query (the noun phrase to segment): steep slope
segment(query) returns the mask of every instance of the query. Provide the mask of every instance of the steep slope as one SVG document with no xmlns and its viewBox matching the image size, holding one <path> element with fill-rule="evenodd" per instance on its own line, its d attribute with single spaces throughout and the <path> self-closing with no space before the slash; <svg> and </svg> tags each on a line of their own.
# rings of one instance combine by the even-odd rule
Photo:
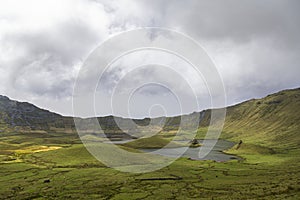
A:
<svg viewBox="0 0 300 200">
<path fill-rule="evenodd" d="M 1 122 L 0 128 L 4 131 L 22 131 L 45 130 L 50 130 L 52 129 L 70 127 L 68 125 L 71 118 L 61 116 L 61 115 L 39 108 L 32 104 L 25 102 L 20 102 L 12 100 L 7 97 L 0 95 L 0 124 Z"/>
<path fill-rule="evenodd" d="M 287 90 L 273 94 L 261 99 L 254 99 L 228 108 L 222 136 L 226 138 L 229 138 L 237 141 L 242 140 L 249 143 L 272 147 L 276 148 L 280 147 L 287 148 L 300 148 L 300 88 L 297 89 Z"/>
</svg>

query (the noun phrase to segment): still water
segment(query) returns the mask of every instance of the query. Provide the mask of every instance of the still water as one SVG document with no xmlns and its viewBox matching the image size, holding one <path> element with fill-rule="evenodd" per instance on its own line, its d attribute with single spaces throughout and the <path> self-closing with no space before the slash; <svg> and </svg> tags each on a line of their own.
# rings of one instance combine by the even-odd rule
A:
<svg viewBox="0 0 300 200">
<path fill-rule="evenodd" d="M 187 150 L 183 153 L 182 157 L 187 157 L 194 160 L 212 160 L 221 162 L 225 161 L 234 160 L 241 160 L 241 158 L 240 157 L 228 154 L 221 152 L 232 147 L 236 143 L 224 140 L 211 140 L 208 142 L 204 142 L 203 140 L 199 140 L 199 144 L 204 144 L 200 147 L 192 148 L 193 147 L 187 148 Z M 178 152 L 184 151 L 187 147 L 179 147 L 175 148 L 155 149 L 142 149 L 142 151 L 165 156 L 174 157 L 178 154 Z M 205 155 L 207 156 L 202 157 L 200 156 L 199 158 L 199 154 L 201 147 L 203 151 L 212 149 Z M 211 148 L 212 144 L 214 144 L 215 142 L 215 145 Z"/>
</svg>

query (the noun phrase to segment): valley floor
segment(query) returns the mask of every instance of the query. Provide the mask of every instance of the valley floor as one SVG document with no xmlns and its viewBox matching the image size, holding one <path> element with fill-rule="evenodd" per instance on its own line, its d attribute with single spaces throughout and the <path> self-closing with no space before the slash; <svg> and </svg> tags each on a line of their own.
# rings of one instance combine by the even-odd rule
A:
<svg viewBox="0 0 300 200">
<path fill-rule="evenodd" d="M 2 134 L 0 141 L 0 199 L 152 199 L 271 199 L 300 199 L 300 153 L 298 149 L 272 154 L 268 153 L 240 154 L 246 160 L 240 161 L 221 162 L 207 161 L 193 161 L 186 158 L 180 158 L 169 166 L 154 172 L 142 174 L 133 174 L 120 172 L 105 166 L 91 156 L 76 137 L 71 135 L 67 137 L 60 134 L 49 136 L 38 134 Z"/>
</svg>

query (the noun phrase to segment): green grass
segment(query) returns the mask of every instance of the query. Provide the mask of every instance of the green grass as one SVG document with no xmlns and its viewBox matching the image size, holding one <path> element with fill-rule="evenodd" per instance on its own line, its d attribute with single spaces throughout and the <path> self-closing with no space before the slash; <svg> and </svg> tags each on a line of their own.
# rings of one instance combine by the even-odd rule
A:
<svg viewBox="0 0 300 200">
<path fill-rule="evenodd" d="M 286 90 L 266 97 L 262 99 L 251 100 L 228 108 L 226 119 L 224 126 L 222 137 L 236 141 L 242 140 L 249 144 L 259 145 L 276 149 L 282 149 L 299 148 L 300 144 L 299 130 L 300 128 L 300 89 L 296 89 L 292 90 Z"/>
<path fill-rule="evenodd" d="M 299 172 L 297 166 L 293 166 L 288 169 L 281 164 L 266 165 L 263 163 L 258 164 L 249 162 L 240 163 L 235 161 L 224 163 L 219 163 L 208 161 L 191 161 L 183 158 L 178 160 L 171 165 L 158 171 L 144 174 L 132 174 L 119 172 L 113 169 L 102 167 L 94 167 L 90 166 L 84 167 L 68 167 L 64 168 L 58 167 L 50 168 L 40 167 L 26 163 L 18 163 L 1 165 L 1 197 L 7 199 L 31 199 L 38 198 L 47 199 L 51 198 L 60 199 L 72 198 L 77 199 L 105 199 L 109 198 L 116 199 L 134 199 L 138 198 L 151 199 L 231 199 L 295 199 L 299 198 Z M 166 178 L 166 180 L 159 180 L 159 178 Z M 50 179 L 50 183 L 43 182 Z"/>
<path fill-rule="evenodd" d="M 185 144 L 177 142 L 173 142 L 170 140 L 174 138 L 170 137 L 165 137 L 161 135 L 157 135 L 147 138 L 143 138 L 121 145 L 124 146 L 135 149 L 153 149 L 162 148 L 167 146 L 168 148 L 181 147 Z M 185 145 L 186 146 L 186 143 Z"/>
<path fill-rule="evenodd" d="M 243 157 L 244 161 L 233 161 L 221 163 L 210 161 L 193 161 L 182 157 L 167 167 L 154 172 L 139 174 L 124 173 L 107 167 L 93 157 L 81 143 L 67 144 L 63 143 L 55 144 L 60 135 L 50 137 L 47 141 L 49 146 L 60 146 L 60 149 L 38 152 L 34 152 L 38 147 L 41 138 L 31 141 L 31 145 L 16 144 L 16 138 L 22 136 L 14 134 L 1 139 L 4 148 L 9 149 L 12 157 L 18 158 L 20 162 L 14 162 L 6 163 L 0 159 L 0 199 L 299 199 L 300 191 L 299 150 L 289 150 L 275 153 L 261 146 L 244 143 L 238 151 L 233 148 L 228 152 L 237 154 Z M 50 179 L 49 183 L 43 182 Z M 8 156 L 6 153 L 0 156 Z M 47 139 L 44 135 L 43 140 Z"/>
</svg>

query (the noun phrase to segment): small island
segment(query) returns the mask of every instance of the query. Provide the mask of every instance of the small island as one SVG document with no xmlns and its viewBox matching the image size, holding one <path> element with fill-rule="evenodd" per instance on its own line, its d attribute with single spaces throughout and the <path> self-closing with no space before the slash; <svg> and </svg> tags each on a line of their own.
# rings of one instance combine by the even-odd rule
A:
<svg viewBox="0 0 300 200">
<path fill-rule="evenodd" d="M 194 139 L 190 141 L 190 147 L 193 148 L 200 147 L 201 145 L 198 140 L 194 138 Z"/>
</svg>

